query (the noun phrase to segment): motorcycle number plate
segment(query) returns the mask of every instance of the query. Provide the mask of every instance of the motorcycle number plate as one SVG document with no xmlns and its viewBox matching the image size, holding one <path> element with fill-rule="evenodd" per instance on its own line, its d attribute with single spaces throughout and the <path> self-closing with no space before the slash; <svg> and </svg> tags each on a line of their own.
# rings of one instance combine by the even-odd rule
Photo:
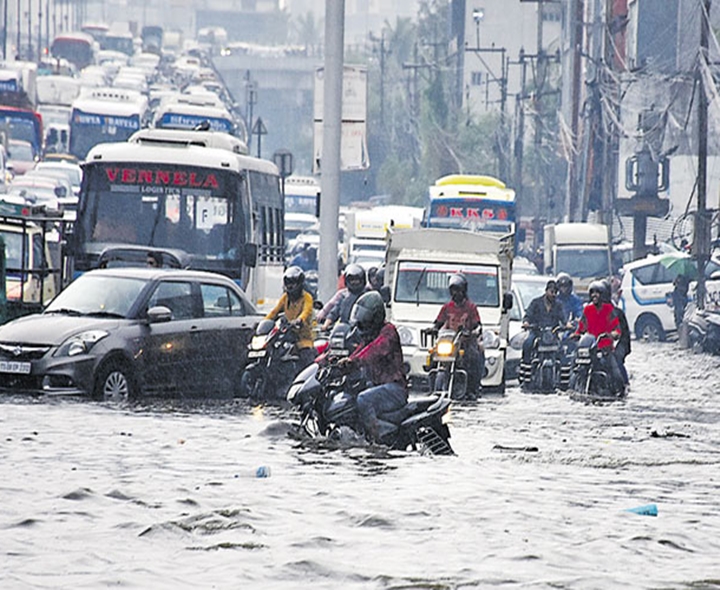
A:
<svg viewBox="0 0 720 590">
<path fill-rule="evenodd" d="M 539 351 L 537 352 L 555 352 L 559 350 L 557 346 L 539 346 L 537 350 Z"/>
<path fill-rule="evenodd" d="M 263 350 L 250 350 L 248 353 L 248 358 L 260 358 L 265 356 L 267 351 Z"/>
</svg>

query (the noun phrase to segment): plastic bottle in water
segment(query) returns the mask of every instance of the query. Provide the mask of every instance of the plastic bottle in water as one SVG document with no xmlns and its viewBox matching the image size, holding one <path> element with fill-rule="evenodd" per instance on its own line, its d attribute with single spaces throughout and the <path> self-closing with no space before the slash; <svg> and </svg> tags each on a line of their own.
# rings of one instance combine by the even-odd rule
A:
<svg viewBox="0 0 720 590">
<path fill-rule="evenodd" d="M 270 477 L 271 473 L 270 467 L 268 466 L 262 465 L 256 468 L 255 474 L 256 478 L 266 478 Z"/>
</svg>

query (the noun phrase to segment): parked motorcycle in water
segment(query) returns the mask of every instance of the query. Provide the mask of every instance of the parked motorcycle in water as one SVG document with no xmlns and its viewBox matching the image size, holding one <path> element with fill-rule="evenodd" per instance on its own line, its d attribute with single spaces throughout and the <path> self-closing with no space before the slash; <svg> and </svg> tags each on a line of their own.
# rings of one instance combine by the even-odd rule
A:
<svg viewBox="0 0 720 590">
<path fill-rule="evenodd" d="M 616 401 L 626 397 L 626 390 L 624 384 L 613 376 L 609 357 L 613 354 L 612 347 L 600 350 L 597 345 L 599 339 L 606 335 L 601 335 L 597 338 L 589 334 L 583 334 L 580 339 L 577 346 L 574 362 L 569 384 L 570 398 L 580 401 Z"/>
<path fill-rule="evenodd" d="M 278 400 L 283 399 L 297 371 L 296 363 L 299 359 L 296 347 L 297 338 L 291 324 L 284 315 L 280 315 L 276 321 L 265 319 L 259 323 L 248 347 L 248 363 L 241 377 L 240 386 L 240 396 L 259 400 Z"/>
<path fill-rule="evenodd" d="M 688 342 L 691 349 L 696 352 L 705 352 L 713 354 L 720 354 L 720 313 L 716 311 L 700 310 L 695 307 L 687 311 L 684 320 L 687 325 Z"/>
<path fill-rule="evenodd" d="M 364 434 L 356 403 L 357 395 L 369 386 L 360 371 L 345 376 L 333 362 L 321 366 L 315 363 L 304 369 L 295 379 L 288 392 L 287 400 L 299 408 L 301 428 L 311 437 L 327 437 L 339 432 L 342 427 L 347 427 L 359 434 Z M 410 400 L 402 409 L 379 415 L 381 443 L 395 450 L 416 450 L 433 454 L 454 454 L 449 442 L 450 434 L 448 427 L 444 422 L 451 402 L 447 394 L 434 394 L 429 396 Z"/>
</svg>

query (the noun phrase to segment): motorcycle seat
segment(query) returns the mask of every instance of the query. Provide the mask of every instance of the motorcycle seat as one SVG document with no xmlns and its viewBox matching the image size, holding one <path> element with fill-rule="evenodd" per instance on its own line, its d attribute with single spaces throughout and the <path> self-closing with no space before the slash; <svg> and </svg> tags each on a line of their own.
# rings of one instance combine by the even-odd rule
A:
<svg viewBox="0 0 720 590">
<path fill-rule="evenodd" d="M 415 398 L 410 401 L 404 406 L 397 410 L 379 415 L 378 418 L 382 420 L 396 424 L 399 424 L 412 415 L 425 410 L 437 402 L 438 398 L 437 396 L 424 396 L 426 397 Z"/>
</svg>

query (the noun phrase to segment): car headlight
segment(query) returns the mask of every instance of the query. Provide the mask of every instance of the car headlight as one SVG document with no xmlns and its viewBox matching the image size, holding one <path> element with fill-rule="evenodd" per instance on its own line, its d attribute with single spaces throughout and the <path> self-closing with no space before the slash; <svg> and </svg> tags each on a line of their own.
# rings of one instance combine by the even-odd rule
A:
<svg viewBox="0 0 720 590">
<path fill-rule="evenodd" d="M 482 336 L 482 342 L 485 349 L 497 349 L 500 347 L 501 341 L 500 337 L 492 330 L 484 330 Z"/>
<path fill-rule="evenodd" d="M 82 354 L 87 354 L 97 342 L 108 336 L 109 332 L 102 330 L 89 330 L 73 336 L 67 340 L 59 347 L 57 356 L 76 356 Z"/>
<path fill-rule="evenodd" d="M 398 326 L 397 329 L 400 340 L 401 346 L 417 346 L 417 339 L 414 330 L 406 326 Z"/>
</svg>

